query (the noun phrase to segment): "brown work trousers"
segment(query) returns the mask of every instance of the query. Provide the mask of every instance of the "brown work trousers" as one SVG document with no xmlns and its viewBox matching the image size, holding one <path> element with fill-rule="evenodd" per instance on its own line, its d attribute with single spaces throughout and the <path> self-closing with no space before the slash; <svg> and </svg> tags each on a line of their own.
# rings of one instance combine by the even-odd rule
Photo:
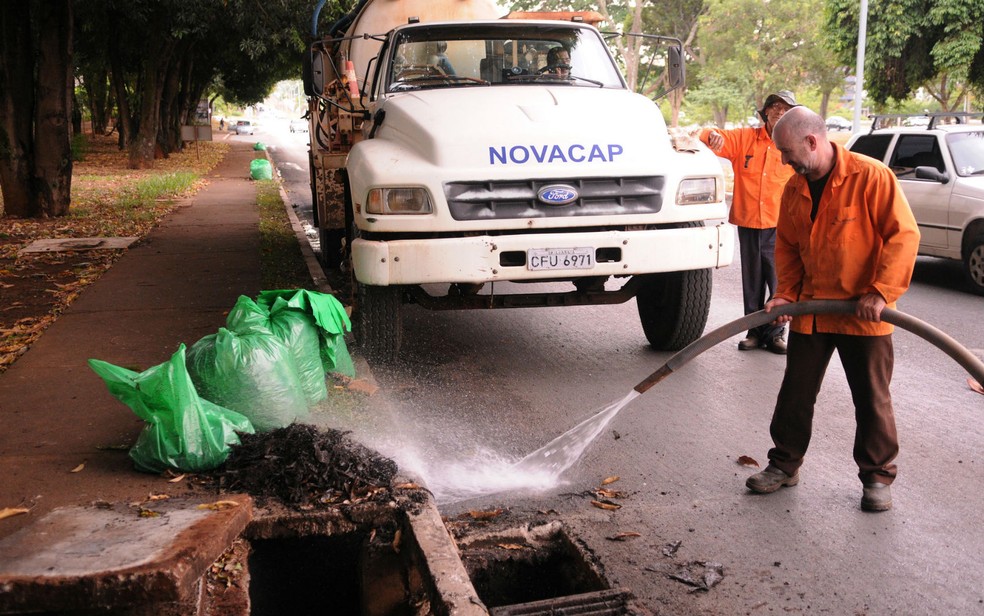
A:
<svg viewBox="0 0 984 616">
<path fill-rule="evenodd" d="M 893 336 L 862 336 L 824 333 L 802 334 L 791 331 L 788 342 L 787 364 L 770 428 L 774 446 L 767 454 L 771 463 L 788 474 L 793 475 L 802 463 L 810 442 L 815 403 L 833 351 L 837 350 L 849 384 L 855 409 L 856 429 L 853 453 L 859 469 L 859 477 L 863 483 L 874 481 L 891 485 L 898 469 L 893 462 L 899 450 L 896 426 L 889 388 L 894 364 Z"/>
</svg>

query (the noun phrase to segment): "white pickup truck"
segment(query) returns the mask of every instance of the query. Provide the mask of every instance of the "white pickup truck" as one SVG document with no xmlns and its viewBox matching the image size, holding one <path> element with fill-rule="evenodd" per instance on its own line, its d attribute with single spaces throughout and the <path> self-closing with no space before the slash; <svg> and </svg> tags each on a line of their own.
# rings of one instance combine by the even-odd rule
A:
<svg viewBox="0 0 984 616">
<path fill-rule="evenodd" d="M 344 159 L 346 240 L 342 245 L 355 277 L 355 333 L 365 353 L 378 358 L 393 358 L 402 344 L 401 306 L 412 302 L 431 309 L 497 308 L 621 303 L 635 297 L 644 332 L 653 348 L 679 350 L 703 334 L 710 302 L 712 269 L 730 264 L 734 253 L 734 229 L 726 224 L 723 171 L 714 154 L 699 145 L 675 148 L 655 102 L 629 90 L 600 32 L 589 24 L 575 22 L 499 19 L 449 22 L 406 23 L 380 35 L 381 45 L 361 72 L 359 100 L 333 101 L 320 109 L 343 108 L 361 118 L 361 132 Z M 660 61 L 674 87 L 683 83 L 680 43 L 653 36 L 650 47 L 668 49 Z M 325 70 L 324 63 L 345 61 L 327 42 L 316 49 L 314 75 L 345 75 L 341 69 Z M 313 86 L 316 96 L 343 90 L 322 82 Z"/>
</svg>

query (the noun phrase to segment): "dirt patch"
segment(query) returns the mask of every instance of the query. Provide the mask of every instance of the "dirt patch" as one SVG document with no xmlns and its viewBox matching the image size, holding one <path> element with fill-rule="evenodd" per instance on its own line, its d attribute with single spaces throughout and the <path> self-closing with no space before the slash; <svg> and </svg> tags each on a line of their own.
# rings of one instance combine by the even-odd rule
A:
<svg viewBox="0 0 984 616">
<path fill-rule="evenodd" d="M 262 505 L 265 499 L 276 499 L 286 505 L 300 511 L 368 500 L 390 500 L 392 495 L 392 484 L 398 469 L 394 461 L 350 439 L 345 432 L 332 429 L 320 430 L 311 425 L 293 424 L 287 427 L 256 435 L 241 435 L 242 445 L 232 447 L 232 452 L 224 465 L 210 474 L 219 490 L 226 492 L 247 492 Z"/>
<path fill-rule="evenodd" d="M 105 251 L 76 251 L 34 255 L 18 258 L 16 252 L 29 234 L 22 235 L 12 231 L 13 224 L 8 221 L 6 233 L 0 233 L 0 290 L 4 302 L 0 310 L 0 372 L 26 350 L 28 346 L 79 294 L 84 288 L 103 274 L 123 252 L 119 250 Z"/>
</svg>

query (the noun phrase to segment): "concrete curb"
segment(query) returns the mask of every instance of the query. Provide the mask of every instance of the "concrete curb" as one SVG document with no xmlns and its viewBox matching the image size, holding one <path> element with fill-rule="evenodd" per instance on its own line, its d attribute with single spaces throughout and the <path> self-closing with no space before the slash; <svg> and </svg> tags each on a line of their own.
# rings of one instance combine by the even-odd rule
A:
<svg viewBox="0 0 984 616">
<path fill-rule="evenodd" d="M 324 293 L 334 293 L 312 248 L 302 225 L 296 214 L 291 206 L 282 182 L 278 180 L 278 186 L 283 204 L 298 242 L 309 273 L 317 291 Z"/>
</svg>

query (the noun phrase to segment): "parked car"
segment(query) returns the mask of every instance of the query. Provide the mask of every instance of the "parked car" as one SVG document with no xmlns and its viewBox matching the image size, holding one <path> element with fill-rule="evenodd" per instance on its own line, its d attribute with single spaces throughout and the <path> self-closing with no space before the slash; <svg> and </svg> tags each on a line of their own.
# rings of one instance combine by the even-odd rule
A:
<svg viewBox="0 0 984 616">
<path fill-rule="evenodd" d="M 301 119 L 295 119 L 290 121 L 289 127 L 290 133 L 301 132 L 308 132 L 309 128 L 307 120 Z"/>
<path fill-rule="evenodd" d="M 984 296 L 984 128 L 979 119 L 983 114 L 950 113 L 946 114 L 931 114 L 923 127 L 898 126 L 879 128 L 879 116 L 875 116 L 871 132 L 853 135 L 846 146 L 849 150 L 870 156 L 883 162 L 894 171 L 913 211 L 921 233 L 919 254 L 960 260 L 972 291 Z M 946 119 L 957 119 L 957 123 L 945 124 Z"/>
<path fill-rule="evenodd" d="M 251 121 L 247 120 L 238 120 L 236 124 L 236 133 L 239 135 L 247 134 L 252 136 L 254 134 L 255 126 Z"/>
<path fill-rule="evenodd" d="M 838 131 L 845 130 L 849 131 L 853 129 L 853 123 L 850 121 L 840 116 L 832 116 L 826 119 L 826 126 L 828 130 L 834 130 Z"/>
</svg>

